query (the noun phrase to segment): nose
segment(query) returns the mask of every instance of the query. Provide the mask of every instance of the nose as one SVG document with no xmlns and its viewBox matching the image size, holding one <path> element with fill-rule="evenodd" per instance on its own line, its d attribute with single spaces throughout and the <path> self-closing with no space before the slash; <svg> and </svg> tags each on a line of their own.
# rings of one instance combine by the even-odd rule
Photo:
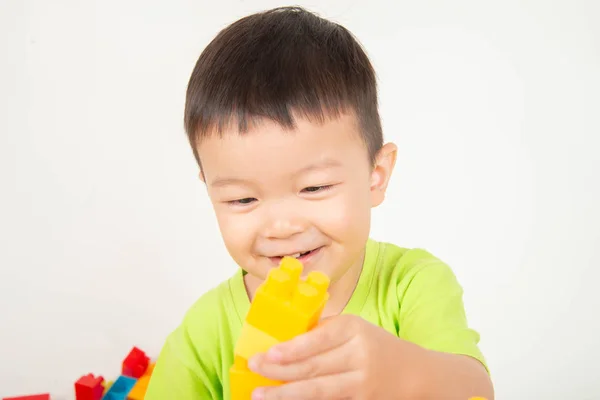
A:
<svg viewBox="0 0 600 400">
<path fill-rule="evenodd" d="M 278 204 L 269 205 L 264 221 L 262 232 L 263 237 L 270 239 L 287 239 L 306 230 L 307 224 L 306 219 L 302 218 L 293 206 L 282 202 Z"/>
</svg>

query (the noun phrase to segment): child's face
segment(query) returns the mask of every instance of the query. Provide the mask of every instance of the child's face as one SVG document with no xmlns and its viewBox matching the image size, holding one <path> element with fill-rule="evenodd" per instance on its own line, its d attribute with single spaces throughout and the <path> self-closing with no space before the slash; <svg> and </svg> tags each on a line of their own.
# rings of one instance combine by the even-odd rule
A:
<svg viewBox="0 0 600 400">
<path fill-rule="evenodd" d="M 202 140 L 198 150 L 209 195 L 212 202 L 226 247 L 237 264 L 257 279 L 265 279 L 269 270 L 279 264 L 282 256 L 295 255 L 304 263 L 306 273 L 315 270 L 324 271 L 334 283 L 351 268 L 361 264 L 365 243 L 369 236 L 371 208 L 381 203 L 395 160 L 395 146 L 388 144 L 384 146 L 374 167 L 370 163 L 366 148 L 358 133 L 354 116 L 347 115 L 323 124 L 314 124 L 306 120 L 297 120 L 297 130 L 287 132 L 277 124 L 266 121 L 240 136 L 237 132 L 226 132 L 223 137 L 212 135 Z"/>
</svg>

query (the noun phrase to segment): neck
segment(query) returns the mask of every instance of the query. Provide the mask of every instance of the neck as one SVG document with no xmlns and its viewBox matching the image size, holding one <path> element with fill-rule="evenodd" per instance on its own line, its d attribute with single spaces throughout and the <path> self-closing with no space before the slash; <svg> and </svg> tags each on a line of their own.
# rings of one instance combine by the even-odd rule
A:
<svg viewBox="0 0 600 400">
<path fill-rule="evenodd" d="M 329 294 L 331 294 L 322 314 L 322 318 L 325 318 L 337 315 L 343 312 L 344 309 L 352 296 L 357 285 L 363 268 L 365 253 L 364 255 L 364 249 L 360 256 L 353 266 L 347 269 L 345 273 L 330 285 Z"/>
</svg>

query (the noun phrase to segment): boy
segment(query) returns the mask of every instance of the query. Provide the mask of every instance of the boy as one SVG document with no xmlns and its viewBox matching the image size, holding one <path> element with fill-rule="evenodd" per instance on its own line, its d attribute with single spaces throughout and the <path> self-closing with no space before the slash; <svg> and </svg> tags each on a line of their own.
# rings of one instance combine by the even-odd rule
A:
<svg viewBox="0 0 600 400">
<path fill-rule="evenodd" d="M 304 274 L 318 269 L 331 277 L 330 298 L 323 312 L 323 321 L 313 330 L 250 360 L 249 367 L 267 378 L 289 382 L 281 386 L 255 390 L 254 399 L 467 399 L 474 395 L 493 399 L 493 391 L 483 356 L 478 348 L 478 334 L 467 327 L 461 289 L 450 268 L 425 251 L 407 249 L 369 239 L 371 209 L 382 203 L 396 159 L 396 145 L 383 142 L 378 106 L 375 74 L 365 53 L 347 29 L 298 8 L 280 8 L 242 18 L 219 33 L 200 56 L 189 82 L 185 112 L 186 131 L 215 212 L 226 248 L 241 269 L 231 278 L 202 296 L 186 315 L 181 325 L 169 336 L 159 358 L 145 399 L 230 399 L 228 371 L 233 362 L 233 349 L 254 294 L 270 269 L 277 266 L 284 255 L 297 257 L 304 265 Z"/>
</svg>

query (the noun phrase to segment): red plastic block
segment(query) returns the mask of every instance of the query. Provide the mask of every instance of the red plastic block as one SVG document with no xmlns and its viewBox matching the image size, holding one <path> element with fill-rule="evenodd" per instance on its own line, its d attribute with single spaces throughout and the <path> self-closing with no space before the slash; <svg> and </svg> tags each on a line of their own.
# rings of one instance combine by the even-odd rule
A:
<svg viewBox="0 0 600 400">
<path fill-rule="evenodd" d="M 25 396 L 9 397 L 1 399 L 3 400 L 51 400 L 50 395 L 46 393 L 46 394 L 29 395 Z"/>
<path fill-rule="evenodd" d="M 90 374 L 82 376 L 75 384 L 75 395 L 76 400 L 101 400 L 104 390 L 102 384 L 104 380 L 103 376 L 94 377 L 94 375 L 90 373 Z"/>
<path fill-rule="evenodd" d="M 144 374 L 148 367 L 150 360 L 143 351 L 136 347 L 133 348 L 128 355 L 124 360 L 122 364 L 122 375 L 134 378 L 140 378 Z"/>
</svg>

